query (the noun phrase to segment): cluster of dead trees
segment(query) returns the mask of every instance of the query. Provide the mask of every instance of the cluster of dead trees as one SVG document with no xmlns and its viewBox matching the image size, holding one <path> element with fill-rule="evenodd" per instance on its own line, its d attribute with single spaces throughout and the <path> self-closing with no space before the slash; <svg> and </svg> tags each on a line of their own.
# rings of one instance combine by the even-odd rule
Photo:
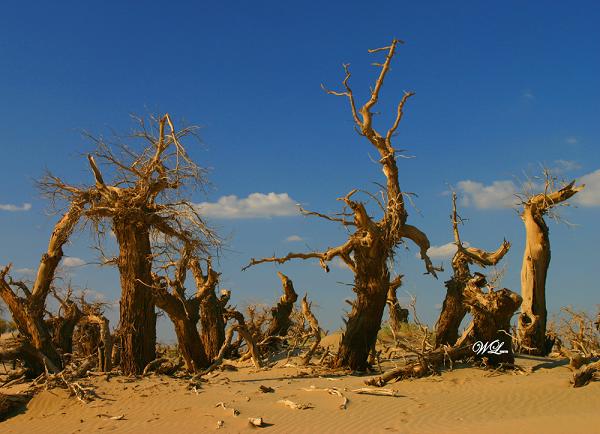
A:
<svg viewBox="0 0 600 434">
<path fill-rule="evenodd" d="M 156 308 L 163 310 L 173 323 L 183 364 L 190 373 L 200 373 L 219 363 L 225 355 L 233 356 L 243 350 L 260 367 L 264 349 L 273 346 L 286 337 L 292 324 L 291 317 L 297 297 L 291 280 L 279 273 L 285 293 L 274 308 L 266 331 L 252 314 L 249 322 L 234 308 L 228 305 L 231 291 L 223 289 L 217 294 L 220 274 L 212 267 L 211 254 L 218 251 L 220 239 L 205 223 L 191 202 L 180 193 L 185 188 L 204 184 L 203 170 L 190 159 L 181 141 L 186 137 L 194 135 L 194 126 L 176 131 L 168 114 L 148 125 L 140 119 L 140 129 L 130 137 L 144 142 L 143 151 L 137 152 L 124 145 L 118 145 L 119 155 L 101 139 L 94 139 L 98 150 L 87 157 L 94 183 L 86 187 L 73 186 L 52 175 L 47 175 L 40 183 L 41 190 L 54 202 L 62 201 L 67 207 L 53 229 L 46 251 L 42 255 L 34 282 L 30 284 L 12 279 L 10 263 L 0 271 L 0 294 L 16 325 L 19 337 L 1 342 L 0 355 L 1 360 L 21 360 L 27 375 L 33 378 L 43 372 L 57 373 L 67 366 L 74 354 L 78 357 L 98 356 L 96 368 L 108 372 L 116 365 L 123 374 L 140 374 L 159 367 L 165 358 L 156 353 Z M 104 265 L 116 265 L 120 273 L 121 292 L 119 324 L 112 332 L 99 304 L 91 305 L 82 298 L 74 301 L 71 289 L 62 295 L 56 285 L 56 274 L 63 255 L 63 249 L 74 231 L 88 224 L 99 234 L 113 231 L 118 247 L 118 257 L 105 257 L 101 243 L 99 247 Z M 303 302 L 304 314 L 313 328 L 309 337 L 320 337 L 320 330 L 305 298 Z M 53 314 L 47 308 L 47 297 L 52 294 L 59 303 L 59 310 Z M 191 292 L 185 285 L 188 273 L 193 276 Z M 235 324 L 225 329 L 229 320 Z"/>
<path fill-rule="evenodd" d="M 62 215 L 54 228 L 32 284 L 12 280 L 9 264 L 0 271 L 0 295 L 10 311 L 20 337 L 0 350 L 0 359 L 21 358 L 31 375 L 62 370 L 73 352 L 74 336 L 79 336 L 84 353 L 98 352 L 98 369 L 108 371 L 116 364 L 124 374 L 143 374 L 165 360 L 156 353 L 156 307 L 165 312 L 174 325 L 182 361 L 188 371 L 197 374 L 213 369 L 227 357 L 251 358 L 258 368 L 271 351 L 286 345 L 289 351 L 312 338 L 313 344 L 302 360 L 308 364 L 321 339 L 321 330 L 305 296 L 301 303 L 302 311 L 293 308 L 298 299 L 291 279 L 279 272 L 284 294 L 268 314 L 250 310 L 246 317 L 228 304 L 231 292 L 218 289 L 220 275 L 213 267 L 211 257 L 219 252 L 221 240 L 207 224 L 185 192 L 205 184 L 204 171 L 190 158 L 182 142 L 195 136 L 195 126 L 176 130 L 168 114 L 148 123 L 139 118 L 139 129 L 127 138 L 142 142 L 141 149 L 92 137 L 98 149 L 88 156 L 91 183 L 78 187 L 50 174 L 40 181 L 40 189 L 55 203 L 65 204 Z M 293 259 L 317 259 L 324 270 L 329 271 L 328 263 L 338 257 L 354 274 L 353 290 L 356 294 L 333 366 L 360 371 L 369 369 L 386 305 L 389 309 L 392 332 L 398 334 L 409 313 L 399 305 L 396 292 L 402 283 L 402 275 L 393 275 L 396 250 L 409 240 L 417 246 L 427 274 L 436 277 L 441 268 L 434 266 L 427 253 L 430 246 L 426 233 L 408 222 L 407 195 L 399 186 L 397 161 L 399 152 L 392 144 L 412 92 L 404 92 L 390 126 L 382 132 L 374 127 L 374 111 L 400 41 L 394 39 L 389 46 L 369 51 L 386 54 L 376 80 L 364 105 L 358 105 L 349 82 L 352 73 L 346 64 L 342 90 L 326 92 L 348 99 L 356 131 L 377 151 L 385 182 L 378 195 L 355 189 L 339 199 L 345 205 L 341 213 L 332 215 L 301 209 L 302 213 L 340 224 L 348 229 L 348 240 L 344 244 L 321 251 L 297 253 L 252 260 L 244 269 L 266 262 L 282 264 Z M 550 242 L 544 217 L 583 188 L 572 183 L 555 188 L 555 180 L 547 176 L 543 193 L 524 196 L 522 217 L 526 231 L 526 245 L 523 260 L 521 295 L 488 285 L 485 275 L 469 270 L 472 265 L 483 267 L 496 265 L 511 247 L 505 240 L 496 251 L 489 252 L 462 242 L 459 232 L 460 219 L 453 194 L 452 228 L 457 249 L 452 261 L 452 277 L 445 284 L 447 292 L 431 347 L 413 351 L 418 359 L 391 376 L 422 376 L 447 361 L 473 357 L 474 342 L 498 342 L 507 352 L 474 356 L 493 366 L 513 364 L 513 347 L 537 355 L 547 355 L 554 343 L 546 332 L 545 280 L 550 260 Z M 90 225 L 98 235 L 113 233 L 119 250 L 116 257 L 103 257 L 103 265 L 116 265 L 120 276 L 121 293 L 119 323 L 112 333 L 100 307 L 74 300 L 70 292 L 62 298 L 53 283 L 67 243 L 73 232 Z M 45 306 L 49 295 L 53 293 L 61 305 L 58 314 L 50 316 Z M 511 318 L 520 307 L 517 336 L 510 335 Z M 378 207 L 372 214 L 365 203 L 355 198 L 362 193 Z M 460 338 L 459 328 L 468 312 L 473 320 Z M 192 276 L 192 291 L 186 287 L 188 274 Z"/>
</svg>

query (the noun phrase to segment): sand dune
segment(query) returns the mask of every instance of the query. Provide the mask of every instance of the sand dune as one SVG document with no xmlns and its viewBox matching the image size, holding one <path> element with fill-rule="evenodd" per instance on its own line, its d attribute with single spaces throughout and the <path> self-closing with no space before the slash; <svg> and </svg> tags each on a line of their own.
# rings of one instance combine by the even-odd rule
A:
<svg viewBox="0 0 600 434">
<path fill-rule="evenodd" d="M 187 389 L 186 380 L 158 377 L 135 379 L 115 376 L 107 381 L 102 376 L 90 379 L 101 399 L 85 404 L 69 396 L 65 390 L 55 389 L 42 392 L 31 400 L 26 411 L 0 424 L 2 433 L 79 433 L 102 432 L 135 433 L 248 432 L 257 430 L 248 424 L 248 417 L 261 417 L 270 425 L 262 430 L 275 433 L 471 433 L 600 433 L 600 382 L 576 390 L 569 386 L 570 371 L 565 367 L 551 362 L 548 368 L 537 369 L 533 374 L 495 374 L 475 368 L 458 368 L 439 376 L 391 384 L 389 388 L 399 391 L 400 397 L 387 397 L 355 394 L 352 390 L 363 386 L 364 377 L 356 376 L 329 377 L 313 368 L 280 367 L 258 371 L 248 367 L 216 373 L 197 393 Z M 343 399 L 323 391 L 307 391 L 312 388 L 338 388 L 349 400 L 345 410 L 339 408 Z M 532 367 L 543 363 L 544 359 L 522 358 L 517 361 L 521 366 Z M 288 408 L 280 400 L 287 400 L 312 407 L 304 410 Z M 262 385 L 274 388 L 274 393 L 263 393 L 258 389 Z M 223 428 L 216 428 L 221 420 Z M 217 406 L 221 401 L 226 408 Z"/>
</svg>

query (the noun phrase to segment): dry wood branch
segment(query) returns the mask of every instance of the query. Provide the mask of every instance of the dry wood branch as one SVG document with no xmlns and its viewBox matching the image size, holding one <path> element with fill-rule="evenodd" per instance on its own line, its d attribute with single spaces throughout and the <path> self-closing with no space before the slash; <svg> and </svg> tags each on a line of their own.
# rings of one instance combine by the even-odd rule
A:
<svg viewBox="0 0 600 434">
<path fill-rule="evenodd" d="M 410 362 L 404 366 L 393 369 L 386 372 L 381 376 L 372 378 L 365 381 L 366 385 L 381 387 L 391 381 L 409 378 L 418 378 L 429 374 L 447 363 L 450 364 L 459 360 L 472 357 L 474 354 L 470 345 L 466 345 L 459 347 L 449 347 L 439 348 L 428 353 L 423 356 L 420 361 Z"/>
<path fill-rule="evenodd" d="M 273 262 L 281 264 L 293 259 L 310 259 L 314 258 L 319 259 L 320 265 L 327 273 L 329 269 L 327 262 L 331 261 L 335 256 L 349 255 L 353 247 L 353 240 L 351 240 L 340 246 L 333 248 L 331 248 L 324 252 L 294 253 L 289 253 L 283 257 L 270 257 L 257 260 L 252 258 L 249 264 L 242 268 L 242 272 L 255 265 L 268 262 Z"/>
<path fill-rule="evenodd" d="M 313 385 L 312 384 L 310 388 L 303 388 L 302 390 L 309 392 L 318 391 L 322 392 L 326 392 L 331 395 L 337 396 L 341 398 L 342 398 L 342 402 L 339 406 L 339 408 L 343 410 L 347 409 L 347 406 L 349 402 L 348 398 L 339 390 L 336 388 L 317 388 Z"/>
<path fill-rule="evenodd" d="M 600 361 L 596 361 L 596 362 L 585 365 L 575 373 L 574 373 L 572 381 L 573 387 L 581 387 L 587 385 L 600 371 Z"/>
</svg>

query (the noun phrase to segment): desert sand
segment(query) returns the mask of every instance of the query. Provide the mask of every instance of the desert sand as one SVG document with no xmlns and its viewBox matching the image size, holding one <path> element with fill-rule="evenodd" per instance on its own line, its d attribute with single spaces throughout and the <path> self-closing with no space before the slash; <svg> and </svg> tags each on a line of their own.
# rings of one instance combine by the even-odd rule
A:
<svg viewBox="0 0 600 434">
<path fill-rule="evenodd" d="M 199 390 L 189 390 L 187 380 L 154 375 L 141 378 L 95 376 L 81 382 L 94 386 L 99 398 L 87 404 L 70 397 L 66 390 L 56 388 L 39 393 L 30 401 L 26 410 L 0 424 L 0 431 L 7 434 L 26 433 L 80 433 L 103 432 L 130 433 L 159 433 L 248 432 L 259 430 L 275 433 L 387 433 L 600 433 L 600 382 L 593 382 L 582 388 L 572 388 L 569 383 L 571 374 L 565 361 L 547 358 L 519 357 L 516 363 L 529 373 L 499 373 L 478 368 L 457 366 L 437 376 L 393 383 L 385 387 L 398 392 L 399 396 L 375 396 L 359 394 L 352 391 L 363 386 L 367 376 L 333 374 L 316 367 L 284 366 L 285 361 L 270 369 L 258 370 L 247 365 L 234 370 L 214 371 Z M 344 398 L 319 390 L 304 390 L 313 388 L 319 389 L 336 388 L 349 400 L 345 409 L 339 408 Z M 267 427 L 255 428 L 249 425 L 248 418 L 262 417 Z M 281 400 L 287 400 L 309 407 L 305 409 L 288 408 Z M 259 386 L 271 387 L 273 392 L 263 393 Z M 386 362 L 384 369 L 394 366 Z"/>
</svg>

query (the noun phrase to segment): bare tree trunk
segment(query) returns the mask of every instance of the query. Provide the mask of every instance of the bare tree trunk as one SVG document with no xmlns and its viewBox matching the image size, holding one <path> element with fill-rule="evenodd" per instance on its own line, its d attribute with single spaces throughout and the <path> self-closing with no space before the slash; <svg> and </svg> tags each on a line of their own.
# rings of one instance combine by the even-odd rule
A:
<svg viewBox="0 0 600 434">
<path fill-rule="evenodd" d="M 549 237 L 549 230 L 541 215 L 535 216 L 530 207 L 526 207 L 522 216 L 526 230 L 526 239 L 521 276 L 521 283 L 523 300 L 522 311 L 519 317 L 520 341 L 522 351 L 532 354 L 545 355 L 552 349 L 547 347 L 545 332 L 546 328 L 547 314 L 545 296 L 545 283 L 551 257 Z"/>
<path fill-rule="evenodd" d="M 458 333 L 460 325 L 468 310 L 463 303 L 463 291 L 465 286 L 463 282 L 454 277 L 444 283 L 447 289 L 447 291 L 440 314 L 436 325 L 435 346 L 436 348 L 443 345 L 454 345 L 458 338 Z"/>
<path fill-rule="evenodd" d="M 390 324 L 394 337 L 398 336 L 402 328 L 402 324 L 408 323 L 408 316 L 409 312 L 408 309 L 402 308 L 399 303 L 396 295 L 397 289 L 401 284 L 401 280 L 402 276 L 398 276 L 395 280 L 391 282 L 388 289 L 386 303 L 387 303 L 390 317 Z"/>
<path fill-rule="evenodd" d="M 156 358 L 156 314 L 151 289 L 153 282 L 151 271 L 151 252 L 148 228 L 142 223 L 135 221 L 132 216 L 114 217 L 113 227 L 119 246 L 119 267 L 122 292 L 120 304 L 120 323 L 119 327 L 121 340 L 121 368 L 126 375 L 141 374 L 145 366 Z"/>
<path fill-rule="evenodd" d="M 49 320 L 48 322 L 53 331 L 52 336 L 54 344 L 58 348 L 64 353 L 73 353 L 73 336 L 75 328 L 83 315 L 80 309 L 74 302 L 71 301 L 63 305 L 63 312 L 62 316 L 56 317 Z"/>
<path fill-rule="evenodd" d="M 557 191 L 551 191 L 553 181 L 546 172 L 546 192 L 532 196 L 524 205 L 522 216 L 526 231 L 526 240 L 521 273 L 521 293 L 523 301 L 518 322 L 519 342 L 523 352 L 538 355 L 546 355 L 551 351 L 553 342 L 546 338 L 546 329 L 547 315 L 545 295 L 545 284 L 551 256 L 549 236 L 549 230 L 544 220 L 544 215 L 554 206 L 567 200 L 583 188 L 583 186 L 574 186 L 574 181 Z"/>
<path fill-rule="evenodd" d="M 272 336 L 286 336 L 289 328 L 291 324 L 290 317 L 294 304 L 298 297 L 297 293 L 295 292 L 292 280 L 282 273 L 278 271 L 278 275 L 282 282 L 283 293 L 276 307 L 271 308 L 272 319 L 266 334 L 267 337 Z"/>
<path fill-rule="evenodd" d="M 223 309 L 213 289 L 204 294 L 200 304 L 200 323 L 201 339 L 208 359 L 213 360 L 217 357 L 222 346 L 225 341 L 225 322 L 223 316 Z"/>
<path fill-rule="evenodd" d="M 514 363 L 514 355 L 512 349 L 512 338 L 510 334 L 511 327 L 510 322 L 515 312 L 521 304 L 522 298 L 517 294 L 505 288 L 497 291 L 490 290 L 485 293 L 480 289 L 487 284 L 484 275 L 475 272 L 474 277 L 467 283 L 464 294 L 465 302 L 468 306 L 473 317 L 473 342 L 489 343 L 498 342 L 502 351 L 497 352 L 487 352 L 478 356 L 487 358 L 489 364 L 494 365 Z"/>
<path fill-rule="evenodd" d="M 385 262 L 385 258 L 382 254 L 380 266 L 371 268 L 368 273 L 358 273 L 355 290 L 357 297 L 353 304 L 352 310 L 348 318 L 346 330 L 342 336 L 339 350 L 334 364 L 338 367 L 346 367 L 358 371 L 365 371 L 369 367 L 368 358 L 371 351 L 376 342 L 377 336 L 381 326 L 381 322 L 385 306 L 389 284 L 389 273 Z M 358 278 L 363 276 L 367 277 L 363 280 Z"/>
<path fill-rule="evenodd" d="M 207 367 L 209 363 L 205 350 L 196 326 L 198 324 L 191 321 L 184 319 L 173 319 L 176 334 L 180 350 L 185 361 L 187 370 L 191 372 L 196 372 Z"/>
<path fill-rule="evenodd" d="M 214 291 L 218 283 L 218 279 L 220 274 L 213 270 L 210 260 L 207 261 L 206 268 L 206 274 L 203 274 L 198 260 L 196 257 L 190 259 L 189 265 L 195 280 L 197 288 L 196 297 L 199 301 L 200 336 L 207 359 L 211 361 L 217 357 L 225 340 L 225 323 L 223 307 L 221 302 Z"/>
</svg>

